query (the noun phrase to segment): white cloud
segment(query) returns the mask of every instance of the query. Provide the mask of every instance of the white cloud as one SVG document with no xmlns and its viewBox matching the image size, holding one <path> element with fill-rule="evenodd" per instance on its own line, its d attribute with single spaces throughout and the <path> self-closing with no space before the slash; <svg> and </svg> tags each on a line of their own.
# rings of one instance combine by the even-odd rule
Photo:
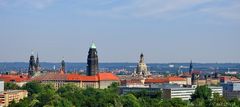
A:
<svg viewBox="0 0 240 107">
<path fill-rule="evenodd" d="M 0 0 L 0 6 L 3 7 L 10 7 L 25 8 L 30 8 L 39 9 L 43 9 L 50 6 L 50 5 L 54 3 L 55 0 Z"/>
<path fill-rule="evenodd" d="M 184 10 L 203 3 L 209 2 L 212 0 L 130 0 L 129 2 L 123 5 L 118 5 L 108 10 L 92 10 L 90 9 L 85 12 L 86 14 L 91 15 L 101 15 L 105 16 L 108 15 L 113 16 L 111 15 L 118 16 L 124 16 L 126 15 L 136 17 L 159 17 L 163 16 L 167 14 L 173 14 L 176 12 L 182 11 Z"/>
<path fill-rule="evenodd" d="M 81 11 L 81 14 L 85 15 L 96 16 L 121 17 L 125 17 L 130 18 L 128 17 L 141 18 L 172 18 L 177 18 L 182 16 L 201 15 L 207 14 L 210 15 L 215 16 L 219 16 L 223 18 L 232 19 L 240 19 L 240 13 L 239 15 L 240 5 L 239 7 L 240 2 L 239 0 L 235 0 L 229 1 L 221 0 L 217 1 L 213 0 L 129 0 L 128 2 L 120 5 L 115 5 L 108 9 L 90 9 L 92 8 L 85 9 Z M 223 4 L 226 2 L 229 2 L 228 5 Z M 215 4 L 222 4 L 221 6 L 217 5 Z"/>
<path fill-rule="evenodd" d="M 113 17 L 116 18 L 157 18 L 155 19 L 163 18 L 167 19 L 172 18 L 172 19 L 180 17 L 185 17 L 193 15 L 204 15 L 206 14 L 210 16 L 215 16 L 225 18 L 227 19 L 240 20 L 240 0 L 217 0 L 219 1 L 213 0 L 128 0 L 124 1 L 120 0 L 80 0 L 76 1 L 70 1 L 77 4 L 83 3 L 88 6 L 76 6 L 74 11 L 79 11 L 80 15 L 91 16 Z M 53 5 L 61 0 L 0 0 L 0 7 L 4 7 L 11 6 L 23 8 L 45 9 Z M 63 3 L 69 1 L 60 1 Z M 217 5 L 215 4 L 224 4 L 222 5 Z"/>
<path fill-rule="evenodd" d="M 213 15 L 217 17 L 221 17 L 229 19 L 238 20 L 240 20 L 240 2 L 234 2 L 229 5 L 231 6 L 218 7 L 214 6 L 216 7 L 210 7 L 201 9 L 200 12 L 206 13 L 212 15 Z"/>
</svg>

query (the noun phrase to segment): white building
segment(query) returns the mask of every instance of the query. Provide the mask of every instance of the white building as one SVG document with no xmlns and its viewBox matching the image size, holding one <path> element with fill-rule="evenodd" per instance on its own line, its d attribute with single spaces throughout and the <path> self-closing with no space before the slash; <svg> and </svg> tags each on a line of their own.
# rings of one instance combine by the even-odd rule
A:
<svg viewBox="0 0 240 107">
<path fill-rule="evenodd" d="M 168 89 L 163 89 L 163 98 L 165 99 L 180 98 L 183 100 L 190 100 L 191 99 L 191 95 L 195 92 L 195 88 L 166 88 Z"/>
<path fill-rule="evenodd" d="M 179 98 L 183 100 L 189 100 L 191 99 L 191 95 L 195 92 L 195 87 L 188 88 L 184 88 L 180 87 L 182 88 L 169 88 L 163 89 L 163 98 L 166 99 Z M 223 88 L 221 87 L 214 86 L 210 86 L 208 87 L 212 90 L 212 94 L 217 93 L 219 93 L 219 95 L 223 95 Z"/>
<path fill-rule="evenodd" d="M 219 86 L 210 86 L 208 87 L 212 90 L 212 94 L 217 93 L 220 93 L 218 94 L 222 96 L 223 94 L 223 87 Z M 214 95 L 212 95 L 212 96 L 213 96 Z"/>
<path fill-rule="evenodd" d="M 4 81 L 0 81 L 0 92 L 3 92 L 4 90 Z"/>
</svg>

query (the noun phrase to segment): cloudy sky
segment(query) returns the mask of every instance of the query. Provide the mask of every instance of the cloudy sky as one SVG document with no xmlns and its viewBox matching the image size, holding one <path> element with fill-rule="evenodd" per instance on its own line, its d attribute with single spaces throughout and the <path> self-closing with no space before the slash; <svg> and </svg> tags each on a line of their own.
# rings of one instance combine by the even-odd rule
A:
<svg viewBox="0 0 240 107">
<path fill-rule="evenodd" d="M 66 62 L 86 62 L 87 53 L 90 45 L 93 41 L 96 43 L 100 61 L 103 62 L 134 62 L 138 61 L 139 56 L 142 51 L 145 55 L 145 59 L 147 63 L 154 62 L 164 63 L 173 62 L 188 62 L 192 60 L 196 62 L 240 62 L 240 0 L 0 0 L 0 62 L 10 61 L 28 61 L 32 49 L 36 54 L 38 51 L 41 61 L 56 62 L 60 61 L 64 55 Z"/>
</svg>

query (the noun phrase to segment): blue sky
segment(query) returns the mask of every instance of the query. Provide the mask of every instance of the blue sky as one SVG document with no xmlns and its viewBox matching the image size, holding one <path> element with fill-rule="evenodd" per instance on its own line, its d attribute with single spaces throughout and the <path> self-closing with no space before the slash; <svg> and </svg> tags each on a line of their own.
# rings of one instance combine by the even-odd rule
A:
<svg viewBox="0 0 240 107">
<path fill-rule="evenodd" d="M 134 62 L 138 61 L 139 56 L 142 51 L 145 55 L 145 59 L 147 63 L 156 62 L 162 63 L 175 62 L 188 62 L 192 60 L 195 62 L 240 62 L 240 0 L 0 0 L 0 62 L 9 61 L 28 61 L 32 49 L 39 54 L 42 61 L 55 62 L 59 62 L 64 55 L 66 62 L 86 62 L 88 49 L 92 41 L 96 43 L 98 51 L 100 62 Z"/>
</svg>

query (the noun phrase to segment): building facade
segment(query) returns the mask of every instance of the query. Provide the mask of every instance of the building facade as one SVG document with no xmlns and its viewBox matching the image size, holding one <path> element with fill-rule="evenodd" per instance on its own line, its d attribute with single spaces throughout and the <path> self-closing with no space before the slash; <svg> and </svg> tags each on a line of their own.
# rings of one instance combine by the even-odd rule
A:
<svg viewBox="0 0 240 107">
<path fill-rule="evenodd" d="M 183 100 L 189 100 L 191 99 L 191 95 L 195 92 L 195 87 L 187 88 L 179 87 L 181 88 L 167 88 L 163 89 L 163 99 L 166 99 L 179 98 Z M 208 87 L 212 90 L 212 94 L 217 93 L 220 95 L 223 95 L 223 88 L 221 87 L 214 86 L 210 86 Z"/>
<path fill-rule="evenodd" d="M 7 107 L 10 103 L 11 102 L 14 100 L 16 102 L 18 102 L 22 99 L 28 96 L 28 92 L 25 90 L 7 90 L 9 91 L 0 92 L 0 106 L 6 106 Z"/>
<path fill-rule="evenodd" d="M 41 75 L 31 79 L 31 81 L 38 81 L 44 84 L 51 84 L 57 89 L 61 87 L 66 84 L 73 84 L 81 88 L 88 88 L 86 87 L 98 88 L 102 89 L 106 88 L 111 85 L 111 84 L 115 82 L 119 83 L 120 82 L 119 78 L 115 75 L 111 73 L 102 72 L 93 76 L 89 76 L 77 74 L 69 74 L 53 73 L 49 73 Z"/>
<path fill-rule="evenodd" d="M 191 95 L 195 92 L 195 88 L 165 88 L 167 89 L 163 89 L 163 99 L 166 99 L 179 98 L 183 100 L 190 100 L 191 99 Z"/>
<path fill-rule="evenodd" d="M 0 92 L 3 92 L 4 90 L 4 81 L 1 81 L 0 79 Z"/>
<path fill-rule="evenodd" d="M 223 85 L 223 95 L 226 99 L 230 100 L 234 98 L 240 99 L 240 83 L 231 82 L 225 83 L 221 84 L 222 87 Z"/>
</svg>

